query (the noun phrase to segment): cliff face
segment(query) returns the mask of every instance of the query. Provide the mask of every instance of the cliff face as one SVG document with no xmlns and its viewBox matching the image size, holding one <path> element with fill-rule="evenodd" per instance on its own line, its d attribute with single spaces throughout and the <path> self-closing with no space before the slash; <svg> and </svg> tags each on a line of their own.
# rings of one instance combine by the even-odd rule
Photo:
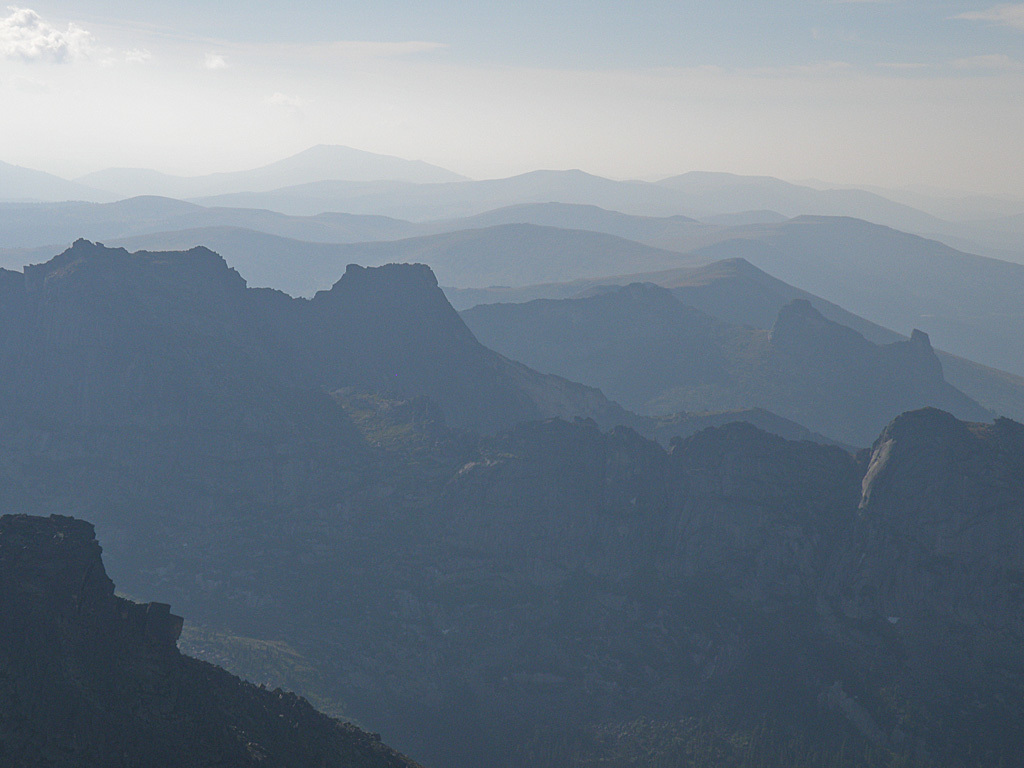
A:
<svg viewBox="0 0 1024 768">
<path fill-rule="evenodd" d="M 139 605 L 115 596 L 113 583 L 106 577 L 91 524 L 65 517 L 3 516 L 0 520 L 0 761 L 13 768 L 45 765 L 63 768 L 150 766 L 356 766 L 398 768 L 414 764 L 381 744 L 379 738 L 321 715 L 301 698 L 249 685 L 210 665 L 179 655 L 176 645 L 183 623 L 162 603 Z"/>
<path fill-rule="evenodd" d="M 860 625 L 869 635 L 893 648 L 904 663 L 893 684 L 902 693 L 933 702 L 931 715 L 960 737 L 1024 742 L 1024 706 L 1020 688 L 1024 675 L 1024 480 L 1024 426 L 1003 418 L 990 425 L 967 424 L 933 408 L 906 414 L 892 423 L 876 441 L 862 484 L 862 497 L 847 545 L 837 551 L 824 593 L 839 623 Z M 991 701 L 983 714 L 972 702 Z"/>
</svg>

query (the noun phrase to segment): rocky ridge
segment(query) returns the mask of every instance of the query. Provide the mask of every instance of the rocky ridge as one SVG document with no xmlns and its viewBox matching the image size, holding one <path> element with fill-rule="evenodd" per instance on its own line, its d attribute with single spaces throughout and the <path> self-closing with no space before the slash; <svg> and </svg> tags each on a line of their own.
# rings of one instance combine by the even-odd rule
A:
<svg viewBox="0 0 1024 768">
<path fill-rule="evenodd" d="M 55 768 L 153 766 L 311 766 L 414 768 L 416 764 L 381 744 L 379 737 L 323 716 L 294 694 L 257 688 L 211 665 L 179 654 L 176 645 L 183 623 L 164 603 L 136 604 L 114 595 L 114 586 L 105 573 L 91 525 L 71 517 L 0 516 L 0 761 L 13 767 L 48 765 Z"/>
<path fill-rule="evenodd" d="M 826 318 L 804 298 L 783 305 L 770 331 L 758 330 L 723 320 L 687 305 L 667 289 L 647 282 L 608 288 L 583 298 L 480 305 L 461 314 L 481 342 L 534 368 L 596 386 L 617 401 L 642 414 L 661 416 L 676 413 L 762 408 L 843 444 L 867 446 L 892 418 L 905 411 L 928 406 L 943 408 L 966 420 L 985 421 L 992 417 L 985 409 L 944 380 L 941 364 L 924 333 L 915 331 L 910 341 L 876 345 L 854 330 Z"/>
</svg>

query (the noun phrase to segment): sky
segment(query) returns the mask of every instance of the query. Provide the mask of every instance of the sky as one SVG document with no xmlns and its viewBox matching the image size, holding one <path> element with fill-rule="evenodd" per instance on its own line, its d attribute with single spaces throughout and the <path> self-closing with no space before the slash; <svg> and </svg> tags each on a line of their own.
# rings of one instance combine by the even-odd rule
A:
<svg viewBox="0 0 1024 768">
<path fill-rule="evenodd" d="M 338 144 L 435 163 L 474 178 L 500 177 L 542 168 L 577 168 L 615 178 L 659 178 L 694 170 L 770 175 L 788 179 L 1024 196 L 1024 4 L 934 0 L 780 0 L 774 3 L 721 0 L 715 3 L 525 0 L 512 4 L 490 2 L 299 2 L 271 4 L 144 0 L 30 0 L 0 10 L 0 160 L 72 177 L 109 166 L 147 167 L 178 175 L 237 170 L 265 164 L 318 144 Z"/>
</svg>

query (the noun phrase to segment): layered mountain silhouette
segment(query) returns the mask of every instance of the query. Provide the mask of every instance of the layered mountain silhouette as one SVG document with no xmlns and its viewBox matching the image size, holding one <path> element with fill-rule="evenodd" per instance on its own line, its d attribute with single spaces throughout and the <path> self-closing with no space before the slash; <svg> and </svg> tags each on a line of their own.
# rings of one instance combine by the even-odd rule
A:
<svg viewBox="0 0 1024 768">
<path fill-rule="evenodd" d="M 307 300 L 250 288 L 211 251 L 134 254 L 81 241 L 64 255 L 20 273 L 1 272 L 0 494 L 9 511 L 71 513 L 95 521 L 110 570 L 126 593 L 170 603 L 196 623 L 181 639 L 190 652 L 224 661 L 250 679 L 284 685 L 376 731 L 417 760 L 438 766 L 694 765 L 956 765 L 1014 760 L 1022 740 L 1019 582 L 1024 433 L 1015 422 L 966 423 L 933 409 L 898 416 L 869 452 L 781 439 L 742 423 L 704 430 L 665 448 L 625 427 L 604 431 L 594 420 L 541 419 L 545 415 L 624 417 L 597 392 L 516 365 L 481 346 L 448 304 L 426 266 L 352 267 L 332 289 Z M 686 307 L 663 289 L 651 298 L 738 340 L 761 341 L 802 365 L 846 357 L 889 378 L 871 384 L 854 365 L 843 371 L 880 398 L 928 384 L 949 395 L 923 336 L 883 348 L 799 305 L 788 305 L 772 334 L 750 331 Z M 324 722 L 296 702 L 282 722 Z M 277 748 L 256 717 L 246 726 L 256 744 Z M 248 711 L 223 702 L 210 722 Z M 74 676 L 88 693 L 96 676 Z M 320 731 L 299 725 L 315 747 Z M 245 688 L 246 701 L 270 701 Z M 451 425 L 494 432 L 477 436 Z"/>
<path fill-rule="evenodd" d="M 609 286 L 645 282 L 669 288 L 681 302 L 725 322 L 755 329 L 770 330 L 783 307 L 795 300 L 806 300 L 827 319 L 853 329 L 875 344 L 888 344 L 909 338 L 845 310 L 839 306 L 773 277 L 744 259 L 736 257 L 693 268 L 684 268 L 654 273 L 624 275 L 611 278 L 596 278 L 515 288 L 461 289 L 446 288 L 446 293 L 453 305 L 462 311 L 478 304 L 519 303 L 542 298 L 560 299 L 581 297 L 607 291 Z M 1024 419 L 1024 378 L 937 350 L 947 380 L 989 410 L 1014 419 Z"/>
<path fill-rule="evenodd" d="M 0 707 L 0 761 L 11 767 L 51 765 L 55 768 L 95 768 L 134 765 L 189 766 L 206 765 L 306 767 L 314 765 L 353 768 L 415 768 L 415 764 L 382 744 L 379 737 L 322 715 L 294 694 L 257 688 L 214 666 L 179 654 L 176 645 L 183 619 L 170 613 L 168 604 L 138 604 L 116 596 L 104 569 L 91 524 L 68 517 L 0 516 Z"/>
<path fill-rule="evenodd" d="M 77 200 L 99 202 L 111 200 L 114 196 L 110 193 L 87 185 L 66 180 L 55 175 L 7 163 L 0 162 L 0 201 L 23 203 L 68 200 Z"/>
<path fill-rule="evenodd" d="M 1024 320 L 1019 299 L 1024 286 L 1024 265 L 962 253 L 940 243 L 853 219 L 800 217 L 781 224 L 747 228 L 747 232 L 735 232 L 726 241 L 694 251 L 711 261 L 740 256 L 775 277 L 835 303 L 856 314 L 887 327 L 918 327 L 929 333 L 941 349 L 1019 375 L 1024 375 L 1024 365 L 1017 342 L 1024 330 Z"/>
<path fill-rule="evenodd" d="M 1017 342 L 1024 328 L 1018 297 L 1024 289 L 1024 266 L 962 252 L 938 242 L 851 218 L 807 216 L 775 223 L 728 226 L 688 221 L 679 216 L 630 216 L 584 205 L 532 203 L 462 219 L 414 223 L 373 215 L 336 214 L 298 217 L 257 210 L 194 207 L 170 200 L 143 199 L 114 205 L 0 206 L 0 223 L 5 234 L 0 259 L 9 267 L 45 258 L 81 234 L 130 249 L 179 250 L 203 244 L 215 247 L 253 283 L 307 296 L 330 284 L 338 267 L 332 261 L 380 264 L 392 261 L 424 261 L 436 270 L 443 285 L 459 289 L 504 288 L 631 275 L 676 267 L 742 258 L 788 284 L 818 296 L 885 328 L 922 328 L 940 350 L 1021 376 L 1024 371 Z M 541 292 L 532 297 L 564 297 L 564 293 Z M 686 254 L 674 263 L 666 250 Z M 335 245 L 363 241 L 357 249 Z M 368 242 L 404 240 L 400 245 Z"/>
<path fill-rule="evenodd" d="M 616 400 L 643 413 L 664 414 L 675 412 L 761 407 L 848 444 L 867 445 L 887 422 L 903 411 L 930 405 L 947 409 L 971 420 L 988 420 L 988 412 L 944 380 L 941 365 L 925 334 L 916 330 L 910 341 L 877 346 L 855 331 L 825 318 L 806 300 L 799 298 L 781 309 L 769 333 L 727 323 L 683 303 L 667 289 L 650 284 L 635 284 L 586 298 L 483 305 L 462 313 L 465 321 L 483 343 L 539 369 L 596 385 Z"/>
<path fill-rule="evenodd" d="M 232 228 L 309 242 L 334 243 L 395 239 L 421 234 L 417 225 L 385 217 L 330 214 L 308 217 L 292 217 L 265 210 L 205 207 L 165 197 L 144 196 L 109 203 L 95 204 L 70 202 L 28 205 L 0 204 L 0 217 L 5 249 L 39 249 L 39 253 L 59 250 L 80 238 L 96 241 L 109 242 L 147 235 L 168 235 L 172 233 L 221 228 Z"/>
<path fill-rule="evenodd" d="M 945 222 L 910 206 L 896 202 L 877 193 L 859 189 L 818 189 L 765 176 L 745 176 L 726 173 L 704 172 L 692 172 L 658 181 L 659 185 L 683 192 L 699 201 L 707 213 L 724 214 L 763 210 L 773 211 L 788 217 L 804 215 L 845 216 L 862 219 L 879 224 L 917 232 L 938 230 Z"/>
<path fill-rule="evenodd" d="M 427 263 L 446 283 L 457 282 L 467 286 L 524 285 L 537 282 L 569 280 L 592 275 L 616 275 L 626 271 L 648 271 L 701 263 L 705 261 L 605 234 L 524 224 L 513 224 L 377 242 L 345 243 L 304 242 L 242 228 L 221 226 L 163 232 L 109 240 L 106 244 L 134 250 L 185 250 L 202 245 L 218 251 L 254 285 L 285 290 L 294 295 L 311 296 L 318 290 L 329 287 L 349 262 L 375 266 L 397 262 Z M 339 221 L 325 222 L 316 229 L 356 232 L 368 226 L 382 228 L 396 234 L 403 228 L 401 222 L 350 222 L 340 217 L 317 217 Z M 47 259 L 50 248 L 9 250 L 5 261 L 11 266 L 23 263 L 27 258 Z"/>
<path fill-rule="evenodd" d="M 116 168 L 99 171 L 80 178 L 76 182 L 112 192 L 123 198 L 144 195 L 157 195 L 180 198 L 243 192 L 262 192 L 294 185 L 335 179 L 358 182 L 397 181 L 411 183 L 436 183 L 463 180 L 461 175 L 421 161 L 412 161 L 336 145 L 318 145 L 292 156 L 252 170 L 189 177 L 169 175 L 146 169 Z"/>
</svg>

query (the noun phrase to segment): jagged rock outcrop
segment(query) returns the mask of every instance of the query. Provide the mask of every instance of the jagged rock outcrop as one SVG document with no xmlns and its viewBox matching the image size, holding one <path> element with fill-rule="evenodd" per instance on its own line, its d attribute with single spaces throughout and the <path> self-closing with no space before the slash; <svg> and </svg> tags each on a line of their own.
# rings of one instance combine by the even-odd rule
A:
<svg viewBox="0 0 1024 768">
<path fill-rule="evenodd" d="M 415 764 L 382 744 L 379 737 L 319 714 L 305 701 L 292 694 L 256 688 L 209 664 L 180 655 L 176 646 L 183 622 L 162 604 L 139 605 L 114 595 L 114 586 L 105 573 L 90 523 L 56 515 L 48 518 L 0 516 L 0 763 L 12 767 L 92 768 L 237 766 L 415 768 Z"/>
</svg>

